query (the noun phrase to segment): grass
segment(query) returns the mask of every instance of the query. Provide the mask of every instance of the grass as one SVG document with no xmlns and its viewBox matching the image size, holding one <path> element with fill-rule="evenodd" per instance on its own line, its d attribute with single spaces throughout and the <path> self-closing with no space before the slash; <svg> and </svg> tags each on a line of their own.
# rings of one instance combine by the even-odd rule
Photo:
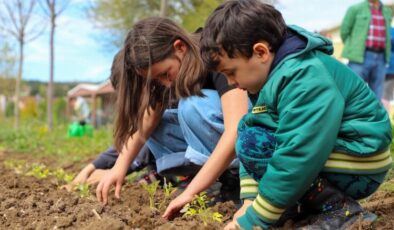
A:
<svg viewBox="0 0 394 230">
<path fill-rule="evenodd" d="M 67 137 L 68 124 L 61 124 L 55 127 L 52 132 L 48 132 L 45 123 L 38 121 L 23 121 L 19 129 L 15 130 L 12 125 L 13 124 L 12 120 L 4 120 L 0 122 L 0 150 L 7 150 L 8 152 L 15 153 L 28 154 L 37 158 L 52 157 L 60 163 L 69 163 L 81 161 L 87 157 L 97 155 L 107 149 L 112 143 L 112 127 L 105 127 L 94 130 L 93 137 Z"/>
</svg>

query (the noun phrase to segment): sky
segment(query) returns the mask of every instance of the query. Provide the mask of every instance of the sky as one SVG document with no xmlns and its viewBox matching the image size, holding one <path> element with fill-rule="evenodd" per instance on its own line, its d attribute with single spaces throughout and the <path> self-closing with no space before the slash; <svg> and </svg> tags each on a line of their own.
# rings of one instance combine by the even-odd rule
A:
<svg viewBox="0 0 394 230">
<path fill-rule="evenodd" d="M 108 51 L 98 39 L 103 36 L 103 32 L 94 26 L 91 20 L 87 18 L 85 10 L 89 1 L 83 0 L 71 0 L 71 2 L 63 13 L 59 16 L 58 20 L 55 38 L 55 73 L 54 80 L 57 82 L 92 82 L 99 83 L 108 79 L 113 57 L 117 50 Z M 316 31 L 333 27 L 340 24 L 348 7 L 353 4 L 362 0 L 279 0 L 280 4 L 277 7 L 282 13 L 287 24 L 295 24 L 303 27 L 309 30 Z M 49 33 L 47 30 L 42 36 L 26 45 L 25 54 L 25 62 L 23 76 L 24 80 L 31 80 L 48 81 L 49 77 Z M 394 0 L 383 0 L 383 3 L 394 3 Z"/>
</svg>

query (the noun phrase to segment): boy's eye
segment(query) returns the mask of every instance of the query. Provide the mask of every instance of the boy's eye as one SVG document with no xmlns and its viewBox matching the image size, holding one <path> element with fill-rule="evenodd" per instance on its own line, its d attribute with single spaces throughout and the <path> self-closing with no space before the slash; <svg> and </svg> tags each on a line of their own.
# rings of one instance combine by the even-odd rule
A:
<svg viewBox="0 0 394 230">
<path fill-rule="evenodd" d="M 228 76 L 234 76 L 235 72 L 236 71 L 230 71 L 225 74 Z"/>
</svg>

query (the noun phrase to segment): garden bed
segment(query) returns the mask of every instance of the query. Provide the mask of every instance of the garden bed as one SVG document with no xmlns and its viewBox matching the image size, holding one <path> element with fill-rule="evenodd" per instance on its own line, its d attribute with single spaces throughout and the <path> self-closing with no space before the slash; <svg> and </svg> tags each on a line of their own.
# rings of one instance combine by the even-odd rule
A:
<svg viewBox="0 0 394 230">
<path fill-rule="evenodd" d="M 15 164 L 10 166 L 9 155 L 0 152 L 0 229 L 222 229 L 231 219 L 235 211 L 233 202 L 219 203 L 210 210 L 222 214 L 222 223 L 212 220 L 208 220 L 205 225 L 199 215 L 185 217 L 180 216 L 171 221 L 166 221 L 160 217 L 170 199 L 165 199 L 163 190 L 159 189 L 155 196 L 155 208 L 151 208 L 147 190 L 136 184 L 126 183 L 122 190 L 121 199 L 114 199 L 112 190 L 109 200 L 109 204 L 104 206 L 96 201 L 93 189 L 86 191 L 67 192 L 59 187 L 65 182 L 60 182 L 56 176 L 50 174 L 41 178 L 36 174 L 30 172 L 31 176 L 27 176 L 28 172 L 22 170 Z M 350 229 L 394 229 L 394 192 L 379 191 L 362 203 L 364 207 L 378 215 L 379 219 L 374 224 L 359 222 L 354 224 Z M 27 154 L 16 156 L 20 160 L 14 162 L 28 162 L 32 165 L 33 159 L 26 159 Z M 78 167 L 68 167 L 67 171 L 72 170 L 76 174 Z M 45 163 L 51 168 L 55 168 L 48 159 Z M 12 154 L 13 160 L 16 155 Z"/>
</svg>

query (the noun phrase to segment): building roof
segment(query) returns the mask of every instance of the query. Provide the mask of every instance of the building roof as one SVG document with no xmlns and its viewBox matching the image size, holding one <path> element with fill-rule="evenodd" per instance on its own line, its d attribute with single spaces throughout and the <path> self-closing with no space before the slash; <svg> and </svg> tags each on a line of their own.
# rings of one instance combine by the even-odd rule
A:
<svg viewBox="0 0 394 230">
<path fill-rule="evenodd" d="M 90 96 L 96 94 L 94 95 L 106 94 L 114 92 L 114 90 L 109 80 L 106 81 L 100 84 L 79 84 L 67 92 L 67 96 L 70 98 L 81 96 Z"/>
</svg>

